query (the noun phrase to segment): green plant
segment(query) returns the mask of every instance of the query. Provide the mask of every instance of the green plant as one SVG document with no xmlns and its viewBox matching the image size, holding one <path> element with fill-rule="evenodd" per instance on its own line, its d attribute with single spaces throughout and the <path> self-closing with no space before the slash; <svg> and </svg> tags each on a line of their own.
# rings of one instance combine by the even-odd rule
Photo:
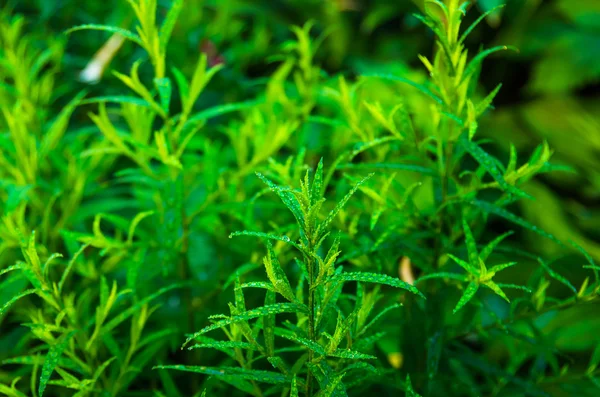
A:
<svg viewBox="0 0 600 397">
<path fill-rule="evenodd" d="M 311 182 L 308 171 L 298 191 L 278 186 L 260 174 L 257 175 L 278 195 L 297 221 L 300 239 L 296 242 L 289 237 L 250 231 L 236 232 L 230 236 L 257 236 L 265 239 L 268 253 L 263 262 L 270 283 L 258 282 L 241 283 L 238 275 L 235 284 L 235 304 L 230 303 L 230 315 L 212 316 L 214 323 L 196 332 L 187 339 L 184 347 L 192 342 L 200 342 L 188 348 L 214 348 L 229 354 L 241 368 L 170 365 L 156 367 L 162 369 L 174 369 L 212 375 L 251 395 L 263 395 L 259 383 L 274 384 L 296 396 L 301 390 L 308 395 L 330 395 L 342 393 L 374 376 L 379 371 L 366 361 L 377 358 L 364 352 L 384 334 L 370 331 L 374 324 L 389 311 L 399 307 L 398 303 L 389 306 L 369 320 L 375 305 L 383 297 L 378 286 L 386 285 L 407 290 L 424 298 L 416 288 L 405 282 L 385 275 L 365 272 L 343 272 L 341 266 L 336 268 L 335 263 L 340 253 L 338 239 L 331 245 L 326 254 L 322 246 L 329 234 L 329 225 L 350 197 L 364 181 L 359 182 L 321 222 L 320 213 L 323 202 L 323 164 L 321 160 Z M 300 271 L 299 280 L 294 291 L 280 261 L 271 240 L 293 246 L 302 256 L 295 261 Z M 243 291 L 246 287 L 266 289 L 265 306 L 247 310 Z M 202 335 L 217 329 L 222 329 L 229 341 L 218 341 Z M 278 372 L 253 369 L 253 364 L 265 358 Z M 343 293 L 344 282 L 358 281 L 356 295 Z M 296 314 L 296 323 L 286 319 L 281 325 L 275 320 L 278 314 Z M 276 336 L 283 340 L 292 341 L 293 345 L 276 348 Z M 284 353 L 298 352 L 295 357 L 285 360 Z M 352 376 L 354 380 L 348 384 L 342 383 L 343 378 Z M 276 303 L 277 293 L 288 302 Z M 364 284 L 377 284 L 370 292 Z M 249 320 L 260 319 L 251 325 Z M 337 315 L 337 322 L 332 321 Z"/>
<path fill-rule="evenodd" d="M 469 2 L 432 0 L 394 3 L 375 1 L 279 2 L 126 0 L 60 4 L 30 0 L 10 3 L 0 13 L 0 202 L 0 392 L 9 396 L 246 395 L 337 396 L 376 393 L 415 396 L 596 395 L 598 390 L 598 247 L 593 233 L 594 221 L 565 215 L 562 204 L 571 202 L 552 191 L 554 181 L 586 181 L 585 197 L 593 197 L 595 164 L 588 150 L 581 160 L 556 140 L 549 117 L 533 121 L 550 129 L 549 143 L 518 140 L 522 127 L 510 118 L 518 111 L 504 106 L 506 91 L 494 80 L 504 60 L 522 59 L 537 51 L 521 29 L 529 15 L 544 26 L 557 26 L 551 16 L 525 13 L 531 5 L 478 1 L 479 17 Z M 109 34 L 126 40 L 99 86 L 82 87 L 74 78 Z M 592 66 L 575 79 L 558 78 L 545 84 L 543 59 L 530 85 L 544 95 L 588 84 L 596 76 Z M 574 112 L 580 101 L 551 98 L 588 142 L 595 143 L 594 112 Z M 577 13 L 560 2 L 540 8 L 560 11 L 573 26 L 593 27 L 593 7 L 588 4 Z M 501 37 L 521 48 L 492 44 L 482 23 L 497 24 L 502 16 Z M 522 104 L 526 120 L 546 108 L 548 97 Z M 415 23 L 421 21 L 435 44 L 431 57 L 418 56 L 424 67 L 410 67 L 417 52 L 426 53 L 431 42 Z M 392 16 L 404 17 L 400 29 L 385 22 Z M 581 177 L 568 165 L 590 165 Z M 34 10 L 40 14 L 39 23 L 24 24 Z M 565 56 L 565 68 L 584 68 Z M 580 38 L 584 31 L 564 32 L 560 35 Z M 415 4 L 421 14 L 406 15 Z M 83 23 L 67 30 L 73 18 Z M 51 34 L 58 26 L 68 34 Z M 248 237 L 259 237 L 266 248 Z M 220 329 L 225 338 L 212 337 Z"/>
</svg>

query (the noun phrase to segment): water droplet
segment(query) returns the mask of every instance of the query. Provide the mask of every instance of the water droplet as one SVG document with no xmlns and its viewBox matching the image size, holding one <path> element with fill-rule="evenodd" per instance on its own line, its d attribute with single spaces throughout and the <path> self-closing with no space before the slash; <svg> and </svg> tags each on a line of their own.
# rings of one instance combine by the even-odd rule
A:
<svg viewBox="0 0 600 397">
<path fill-rule="evenodd" d="M 287 236 L 282 236 L 282 239 L 287 242 L 290 242 L 290 238 Z"/>
</svg>

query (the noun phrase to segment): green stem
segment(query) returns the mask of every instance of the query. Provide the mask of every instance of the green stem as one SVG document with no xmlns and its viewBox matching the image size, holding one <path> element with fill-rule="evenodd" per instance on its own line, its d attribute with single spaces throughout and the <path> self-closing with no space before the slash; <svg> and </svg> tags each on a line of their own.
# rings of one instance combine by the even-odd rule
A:
<svg viewBox="0 0 600 397">
<path fill-rule="evenodd" d="M 314 291 L 313 287 L 314 273 L 314 260 L 311 258 L 307 258 L 307 269 L 309 274 L 308 285 L 308 306 L 309 310 L 308 321 L 308 327 L 309 339 L 315 342 L 315 321 L 314 314 L 315 310 L 314 303 Z M 312 396 L 313 383 L 312 374 L 309 368 L 307 371 L 307 396 L 310 397 Z M 308 362 L 312 363 L 314 359 L 314 353 L 312 349 L 308 349 Z M 309 251 L 312 251 L 312 247 L 309 247 Z"/>
</svg>

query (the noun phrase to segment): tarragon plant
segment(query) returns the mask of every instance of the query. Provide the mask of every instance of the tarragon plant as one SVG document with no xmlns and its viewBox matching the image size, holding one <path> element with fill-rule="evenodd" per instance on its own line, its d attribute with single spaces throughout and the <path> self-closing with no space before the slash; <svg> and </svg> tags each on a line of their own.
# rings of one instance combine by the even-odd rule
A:
<svg viewBox="0 0 600 397">
<path fill-rule="evenodd" d="M 429 0 L 408 2 L 108 0 L 101 3 L 39 2 L 33 0 L 2 5 L 0 18 L 0 394 L 11 396 L 201 396 L 224 395 L 336 396 L 377 394 L 417 396 L 596 396 L 599 386 L 598 245 L 570 229 L 548 230 L 526 209 L 551 202 L 540 178 L 565 176 L 572 168 L 556 163 L 549 143 L 543 142 L 530 154 L 488 124 L 502 85 L 483 89 L 480 80 L 496 57 L 519 57 L 516 47 L 474 42 L 473 38 L 506 9 L 492 1 Z M 393 37 L 403 55 L 412 51 L 406 40 L 430 56 L 419 56 L 422 66 L 411 68 L 385 40 L 388 19 L 402 14 L 407 37 Z M 45 31 L 62 12 L 85 23 L 52 36 Z M 94 72 L 95 87 L 76 80 L 81 69 Z M 40 10 L 40 24 L 25 23 L 29 7 Z M 587 19 L 559 4 L 562 12 L 591 27 Z M 374 41 L 367 54 L 364 42 L 351 40 L 362 36 Z M 593 143 L 594 119 L 583 124 Z M 506 157 L 498 148 L 497 141 L 509 141 Z M 109 40 L 93 56 L 98 39 Z M 547 207 L 548 217 L 559 217 L 555 207 Z M 404 15 L 415 4 L 419 14 Z M 433 52 L 422 46 L 433 41 Z"/>
</svg>

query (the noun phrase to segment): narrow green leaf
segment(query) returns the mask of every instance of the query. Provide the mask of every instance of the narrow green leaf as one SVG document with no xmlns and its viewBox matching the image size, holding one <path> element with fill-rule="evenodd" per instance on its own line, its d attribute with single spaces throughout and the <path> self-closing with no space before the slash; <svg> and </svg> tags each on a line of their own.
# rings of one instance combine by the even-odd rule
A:
<svg viewBox="0 0 600 397">
<path fill-rule="evenodd" d="M 320 116 L 313 115 L 306 118 L 307 122 L 309 122 L 317 124 L 321 124 L 332 127 L 341 127 L 346 125 L 346 124 L 339 120 L 329 118 Z"/>
<path fill-rule="evenodd" d="M 375 174 L 370 174 L 358 182 L 354 186 L 334 208 L 328 215 L 326 219 L 319 225 L 318 232 L 320 234 L 326 231 L 330 224 L 338 213 L 345 205 L 352 196 L 359 188 L 359 187 Z"/>
<path fill-rule="evenodd" d="M 517 264 L 517 262 L 509 262 L 507 263 L 496 265 L 492 267 L 488 270 L 488 273 L 493 274 L 494 274 L 509 267 L 511 267 Z"/>
<path fill-rule="evenodd" d="M 234 103 L 212 107 L 201 111 L 195 114 L 189 118 L 186 124 L 190 123 L 194 124 L 198 122 L 210 119 L 215 117 L 234 112 L 241 110 L 244 110 L 252 108 L 261 103 L 260 101 L 248 101 L 242 102 Z"/>
<path fill-rule="evenodd" d="M 152 215 L 154 215 L 155 211 L 145 211 L 147 212 L 142 212 L 137 214 L 132 220 L 128 229 L 128 231 L 127 240 L 130 245 L 132 243 L 134 234 L 136 229 L 138 225 L 143 219 Z"/>
<path fill-rule="evenodd" d="M 275 288 L 274 287 L 271 283 L 265 282 L 246 282 L 248 283 L 243 283 L 239 285 L 236 285 L 235 289 L 254 288 L 266 289 L 267 291 L 276 292 Z"/>
<path fill-rule="evenodd" d="M 46 280 L 42 273 L 41 264 L 35 245 L 35 231 L 33 231 L 27 241 L 22 235 L 21 238 L 21 251 L 28 265 L 23 268 L 25 274 L 34 287 L 38 289 L 47 289 Z"/>
<path fill-rule="evenodd" d="M 406 171 L 415 172 L 430 176 L 434 176 L 437 174 L 432 169 L 416 165 L 397 163 L 360 163 L 356 164 L 348 163 L 338 165 L 337 169 L 342 170 L 359 170 L 382 171 Z"/>
<path fill-rule="evenodd" d="M 104 371 L 117 357 L 113 357 L 105 361 L 98 367 L 94 373 L 93 378 L 95 381 L 101 376 Z"/>
<path fill-rule="evenodd" d="M 24 356 L 14 357 L 3 360 L 0 362 L 2 365 L 7 364 L 16 364 L 23 365 L 42 366 L 46 358 L 39 355 L 30 355 L 28 356 Z M 80 372 L 91 373 L 91 369 L 84 364 L 80 362 L 76 363 L 69 359 L 65 357 L 60 357 L 58 363 L 59 366 L 72 370 L 76 372 Z"/>
<path fill-rule="evenodd" d="M 502 84 L 498 84 L 495 89 L 490 92 L 483 100 L 476 105 L 475 110 L 475 114 L 476 116 L 480 116 L 491 104 L 493 100 L 496 96 L 500 90 L 502 86 Z"/>
<path fill-rule="evenodd" d="M 99 103 L 107 103 L 132 104 L 137 105 L 143 107 L 149 108 L 152 106 L 145 100 L 137 97 L 121 96 L 101 96 L 99 97 L 89 98 L 81 101 L 79 105 L 83 105 Z"/>
<path fill-rule="evenodd" d="M 342 382 L 335 382 L 336 373 L 326 361 L 322 361 L 317 364 L 307 363 L 308 368 L 318 381 L 320 387 L 322 391 L 326 390 L 333 381 L 332 389 L 333 387 L 333 392 L 332 396 L 339 397 L 347 397 L 347 394 L 345 386 Z"/>
<path fill-rule="evenodd" d="M 319 200 L 322 196 L 323 172 L 323 158 L 321 158 L 318 164 L 313 180 L 311 187 L 311 191 L 310 196 L 311 204 L 313 204 Z"/>
<path fill-rule="evenodd" d="M 360 329 L 358 334 L 359 336 L 363 334 L 369 329 L 372 327 L 382 318 L 389 312 L 396 309 L 400 308 L 402 305 L 398 303 L 395 303 L 385 308 L 380 312 L 367 324 L 361 330 Z"/>
<path fill-rule="evenodd" d="M 461 44 L 478 25 L 479 23 L 489 15 L 494 12 L 504 7 L 505 5 L 506 4 L 502 4 L 488 10 L 480 15 L 463 33 L 459 39 L 458 44 Z"/>
<path fill-rule="evenodd" d="M 467 287 L 464 292 L 462 296 L 453 311 L 454 315 L 456 313 L 471 300 L 476 293 L 479 287 L 478 283 L 471 282 Z"/>
<path fill-rule="evenodd" d="M 448 9 L 445 4 L 444 4 L 438 0 L 425 0 L 423 5 L 425 9 L 426 14 L 434 21 L 441 24 L 446 25 L 449 17 L 449 13 Z"/>
<path fill-rule="evenodd" d="M 349 333 L 358 316 L 358 309 L 349 314 L 345 319 L 341 312 L 338 311 L 337 324 L 333 335 L 329 340 L 329 344 L 327 348 L 327 352 L 332 352 L 336 350 L 342 341 Z M 342 289 L 338 287 L 337 289 L 340 293 Z"/>
<path fill-rule="evenodd" d="M 187 101 L 189 97 L 189 92 L 190 88 L 186 78 L 182 72 L 178 69 L 176 67 L 172 67 L 171 69 L 179 90 L 180 94 L 180 98 L 182 106 L 185 107 Z"/>
<path fill-rule="evenodd" d="M 67 129 L 69 120 L 74 111 L 86 94 L 85 92 L 80 92 L 62 109 L 47 131 L 43 136 L 40 146 L 39 153 L 40 158 L 45 158 L 49 152 L 55 148 L 64 135 Z"/>
<path fill-rule="evenodd" d="M 36 293 L 36 289 L 29 289 L 13 297 L 0 308 L 0 316 L 2 316 L 15 302 L 24 297 L 28 295 L 30 295 Z"/>
<path fill-rule="evenodd" d="M 500 242 L 501 242 L 507 237 L 513 234 L 513 231 L 509 231 L 499 236 L 485 246 L 482 250 L 479 256 L 481 260 L 485 262 L 496 247 Z"/>
<path fill-rule="evenodd" d="M 478 145 L 474 142 L 470 141 L 465 134 L 462 135 L 459 141 L 465 150 L 489 173 L 502 189 L 519 197 L 528 198 L 532 198 L 528 194 L 519 189 L 514 186 L 507 183 L 502 174 L 498 168 L 494 159 Z"/>
<path fill-rule="evenodd" d="M 155 369 L 169 369 L 196 373 L 200 373 L 217 377 L 218 378 L 229 376 L 250 381 L 272 384 L 288 384 L 289 380 L 285 375 L 271 371 L 249 369 L 233 367 L 213 367 L 197 366 L 175 365 L 160 365 L 152 368 Z"/>
<path fill-rule="evenodd" d="M 74 264 L 83 252 L 90 244 L 88 243 L 89 244 L 84 244 L 73 256 L 69 262 L 64 270 L 58 285 L 59 292 L 61 292 L 68 276 Z"/>
<path fill-rule="evenodd" d="M 387 275 L 381 274 L 362 272 L 354 272 L 350 273 L 343 273 L 337 274 L 328 279 L 328 282 L 340 282 L 352 281 L 372 283 L 388 285 L 394 287 L 404 289 L 413 293 L 425 299 L 425 297 L 416 287 L 397 278 L 391 277 Z"/>
<path fill-rule="evenodd" d="M 438 278 L 445 279 L 452 279 L 462 281 L 466 281 L 467 277 L 463 274 L 454 273 L 446 272 L 435 272 L 437 273 L 433 273 L 422 276 L 417 279 L 415 283 L 417 284 L 423 281 L 430 279 L 434 279 Z"/>
<path fill-rule="evenodd" d="M 570 244 L 575 248 L 585 257 L 589 264 L 589 266 L 588 267 L 584 266 L 584 268 L 589 268 L 593 270 L 594 270 L 594 274 L 596 282 L 596 283 L 600 283 L 600 280 L 598 272 L 599 269 L 594 260 L 591 256 L 583 247 L 572 240 L 569 240 Z"/>
<path fill-rule="evenodd" d="M 449 259 L 450 258 L 456 263 L 469 273 L 475 275 L 479 276 L 480 275 L 479 268 L 471 265 L 471 264 L 463 260 L 458 258 L 451 254 L 448 254 Z"/>
<path fill-rule="evenodd" d="M 558 172 L 558 171 L 562 172 L 566 172 L 574 174 L 577 174 L 578 172 L 575 168 L 568 165 L 560 164 L 554 164 L 547 162 L 537 171 L 540 173 Z"/>
<path fill-rule="evenodd" d="M 364 362 L 354 362 L 345 367 L 342 371 L 346 373 L 350 371 L 359 371 L 363 372 L 364 371 L 369 372 L 372 374 L 380 375 L 381 371 L 372 365 L 368 363 Z"/>
<path fill-rule="evenodd" d="M 432 99 L 439 104 L 443 105 L 444 104 L 443 100 L 434 93 L 428 88 L 421 84 L 414 82 L 413 81 L 399 76 L 395 76 L 390 74 L 368 74 L 360 77 L 369 77 L 378 78 L 386 80 L 404 83 L 410 85 L 423 93 Z"/>
<path fill-rule="evenodd" d="M 510 153 L 509 162 L 506 168 L 506 173 L 507 175 L 512 173 L 515 172 L 517 164 L 517 152 L 516 148 L 512 142 L 510 145 Z"/>
<path fill-rule="evenodd" d="M 463 75 L 462 81 L 466 80 L 476 69 L 483 60 L 488 56 L 498 51 L 511 50 L 518 52 L 518 48 L 511 46 L 501 45 L 503 46 L 497 46 L 483 51 L 478 54 L 471 60 L 467 66 Z"/>
<path fill-rule="evenodd" d="M 371 335 L 367 337 L 363 337 L 359 340 L 353 345 L 356 348 L 360 350 L 366 350 L 372 348 L 374 345 L 388 334 L 387 332 L 378 332 L 376 333 Z M 363 334 L 362 331 L 361 334 Z"/>
<path fill-rule="evenodd" d="M 71 338 L 77 331 L 72 331 L 63 337 L 61 341 L 51 347 L 48 352 L 42 368 L 39 384 L 38 393 L 39 397 L 42 397 L 48 382 L 58 363 L 59 359 Z"/>
<path fill-rule="evenodd" d="M 275 333 L 276 335 L 284 338 L 304 346 L 321 356 L 325 356 L 326 352 L 322 346 L 316 342 L 306 338 L 300 337 L 289 331 L 280 328 L 276 328 Z"/>
<path fill-rule="evenodd" d="M 27 395 L 21 392 L 14 387 L 9 387 L 5 385 L 0 383 L 0 393 L 4 393 L 6 396 L 13 397 L 28 397 Z"/>
<path fill-rule="evenodd" d="M 517 289 L 530 293 L 532 293 L 532 290 L 527 287 L 519 285 L 502 283 L 496 283 L 497 286 L 501 288 Z"/>
<path fill-rule="evenodd" d="M 217 349 L 217 350 L 226 349 L 238 348 L 248 350 L 255 350 L 255 346 L 251 343 L 240 341 L 213 341 L 211 342 L 199 343 L 188 347 L 188 350 L 208 348 Z"/>
<path fill-rule="evenodd" d="M 342 379 L 345 375 L 345 373 L 343 373 L 333 377 L 329 382 L 325 388 L 321 391 L 322 396 L 325 397 L 330 397 L 337 396 L 338 394 L 338 388 L 341 383 L 342 385 Z"/>
<path fill-rule="evenodd" d="M 393 114 L 399 113 L 399 119 L 400 128 L 399 130 L 405 137 L 410 138 L 409 143 L 416 146 L 418 141 L 417 137 L 415 134 L 413 123 L 405 102 L 404 98 L 399 98 L 398 103 L 394 108 Z"/>
<path fill-rule="evenodd" d="M 300 205 L 293 194 L 289 189 L 278 186 L 263 175 L 257 172 L 256 175 L 274 192 L 279 196 L 281 200 L 284 204 L 292 213 L 301 227 L 305 224 L 304 220 L 304 216 Z"/>
<path fill-rule="evenodd" d="M 295 302 L 295 297 L 294 292 L 287 277 L 280 264 L 276 254 L 275 253 L 271 242 L 267 239 L 266 243 L 268 251 L 268 255 L 264 259 L 264 263 L 267 274 L 268 277 L 277 292 L 291 302 Z"/>
<path fill-rule="evenodd" d="M 290 371 L 289 368 L 285 362 L 281 357 L 273 356 L 269 356 L 271 357 L 267 357 L 267 359 L 274 369 L 277 369 L 283 373 L 283 374 L 288 375 Z"/>
<path fill-rule="evenodd" d="M 484 201 L 476 200 L 472 200 L 470 203 L 486 212 L 494 214 L 504 218 L 522 227 L 540 235 L 549 239 L 555 242 L 561 246 L 564 246 L 564 244 L 554 236 L 548 233 L 533 225 L 527 221 L 511 213 L 503 208 L 494 205 Z"/>
<path fill-rule="evenodd" d="M 269 315 L 264 317 L 263 318 L 263 329 L 264 341 L 267 353 L 270 357 L 274 355 L 275 345 L 275 315 Z M 275 292 L 267 291 L 265 298 L 265 306 L 270 306 L 276 304 L 276 297 Z"/>
<path fill-rule="evenodd" d="M 308 308 L 304 305 L 293 303 L 281 303 L 272 305 L 261 307 L 244 312 L 226 319 L 221 320 L 198 331 L 188 338 L 185 342 L 183 346 L 185 346 L 192 340 L 199 336 L 211 331 L 233 323 L 244 321 L 275 314 L 288 313 L 308 313 Z"/>
<path fill-rule="evenodd" d="M 183 0 L 173 0 L 170 8 L 161 26 L 159 34 L 160 44 L 160 48 L 164 51 L 167 47 L 168 42 L 171 36 L 178 17 L 181 11 L 183 4 Z"/>
<path fill-rule="evenodd" d="M 24 264 L 21 262 L 3 269 L 1 270 L 0 271 L 0 276 L 14 270 L 22 269 Z"/>
<path fill-rule="evenodd" d="M 479 126 L 477 121 L 477 117 L 475 108 L 472 101 L 468 99 L 467 104 L 468 127 L 468 140 L 471 141 L 476 133 Z"/>
<path fill-rule="evenodd" d="M 510 303 L 510 301 L 503 291 L 502 290 L 497 284 L 492 281 L 488 281 L 483 283 L 486 287 L 490 288 L 492 291 L 505 300 Z"/>
<path fill-rule="evenodd" d="M 437 42 L 438 46 L 442 49 L 445 56 L 450 73 L 453 77 L 456 73 L 454 63 L 452 56 L 453 51 L 450 48 L 448 41 L 446 30 L 446 24 L 442 24 L 442 21 L 435 21 L 431 18 L 425 17 L 419 14 L 413 14 L 414 17 L 422 22 L 432 30 L 437 37 Z"/>
<path fill-rule="evenodd" d="M 138 301 L 133 305 L 122 311 L 116 316 L 107 323 L 102 326 L 102 333 L 109 332 L 128 318 L 140 310 L 142 306 L 153 300 L 163 294 L 174 289 L 180 288 L 185 284 L 181 283 L 177 283 L 160 289 L 154 293 Z"/>
<path fill-rule="evenodd" d="M 159 371 L 159 374 L 165 395 L 169 397 L 183 397 L 182 393 L 178 389 L 174 380 L 169 371 Z M 198 397 L 198 392 L 193 396 Z M 205 394 L 206 388 L 203 392 L 203 396 Z"/>
<path fill-rule="evenodd" d="M 550 268 L 550 266 L 544 262 L 541 258 L 538 258 L 538 260 L 541 265 L 551 277 L 558 281 L 567 287 L 576 295 L 577 295 L 577 289 L 573 286 L 571 282 L 561 275 Z"/>
<path fill-rule="evenodd" d="M 333 353 L 329 353 L 328 356 L 340 358 L 356 360 L 373 359 L 377 359 L 377 357 L 370 355 L 351 350 L 347 349 L 336 349 Z"/>
<path fill-rule="evenodd" d="M 139 36 L 130 31 L 126 29 L 116 27 L 107 25 L 95 24 L 86 24 L 82 25 L 76 26 L 64 31 L 68 35 L 74 32 L 84 30 L 91 30 L 106 31 L 114 34 L 118 34 L 142 47 L 144 46 Z"/>
<path fill-rule="evenodd" d="M 231 238 L 241 236 L 253 236 L 267 239 L 280 241 L 284 242 L 293 246 L 300 251 L 303 252 L 304 250 L 287 236 L 283 235 L 283 236 L 260 232 L 250 231 L 238 231 L 230 233 L 229 237 Z"/>
<path fill-rule="evenodd" d="M 347 158 L 347 161 L 351 161 L 358 155 L 370 149 L 388 143 L 393 142 L 397 142 L 400 140 L 394 136 L 387 136 L 385 137 L 379 138 L 366 142 L 360 142 L 355 144 L 353 148 L 350 152 Z"/>
<path fill-rule="evenodd" d="M 235 282 L 234 292 L 235 308 L 236 308 L 238 312 L 242 312 L 246 311 L 245 297 L 244 296 L 243 290 L 240 286 L 240 281 L 239 277 L 238 277 Z"/>
</svg>

